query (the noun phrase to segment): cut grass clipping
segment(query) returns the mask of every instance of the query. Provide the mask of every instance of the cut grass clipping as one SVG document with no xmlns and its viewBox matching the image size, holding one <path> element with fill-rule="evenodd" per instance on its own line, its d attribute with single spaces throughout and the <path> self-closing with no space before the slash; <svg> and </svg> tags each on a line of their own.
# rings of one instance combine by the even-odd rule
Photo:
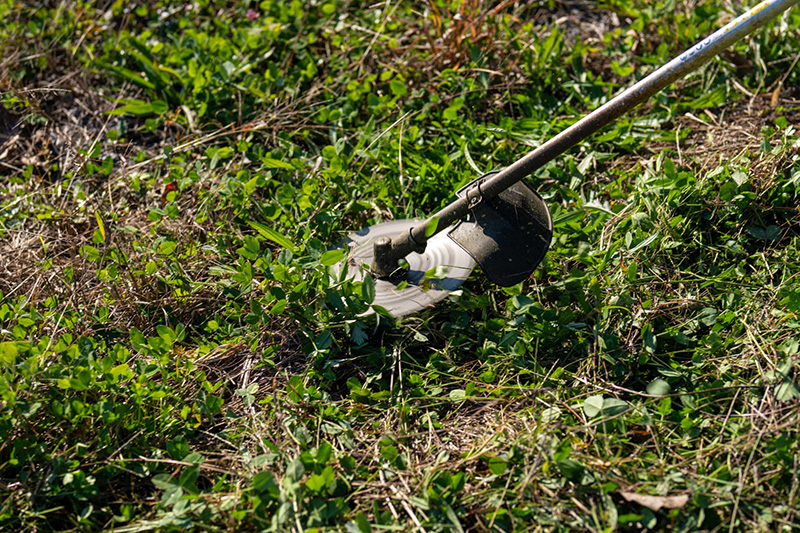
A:
<svg viewBox="0 0 800 533">
<path fill-rule="evenodd" d="M 506 290 L 490 285 L 478 272 L 437 308 L 399 320 L 369 311 L 375 286 L 329 275 L 342 256 L 328 247 L 356 228 L 433 213 L 479 173 L 502 168 L 745 9 L 739 2 L 604 2 L 254 3 L 22 3 L 0 0 L 0 527 L 10 530 L 337 530 L 496 531 L 555 530 L 789 531 L 800 528 L 800 404 L 798 382 L 800 323 L 800 173 L 799 10 L 789 12 L 527 180 L 551 205 L 556 237 L 546 260 L 531 278 Z"/>
</svg>

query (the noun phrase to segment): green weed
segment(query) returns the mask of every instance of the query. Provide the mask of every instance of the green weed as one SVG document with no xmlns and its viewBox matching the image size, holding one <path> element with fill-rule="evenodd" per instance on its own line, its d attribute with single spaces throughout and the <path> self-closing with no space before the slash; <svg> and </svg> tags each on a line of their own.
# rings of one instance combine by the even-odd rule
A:
<svg viewBox="0 0 800 533">
<path fill-rule="evenodd" d="M 556 530 L 792 530 L 798 527 L 798 337 L 800 304 L 797 101 L 798 11 L 792 11 L 528 178 L 551 206 L 556 236 L 546 260 L 530 279 L 511 288 L 493 287 L 476 272 L 453 299 L 403 320 L 368 312 L 376 294 L 372 278 L 356 283 L 334 269 L 343 255 L 330 247 L 352 231 L 386 220 L 426 216 L 453 199 L 453 192 L 480 174 L 509 164 L 733 16 L 724 6 L 681 2 L 500 3 L 436 1 L 425 4 L 320 2 L 41 4 L 0 1 L 0 176 L 0 523 L 4 528 L 137 531 L 182 529 L 495 531 Z"/>
</svg>

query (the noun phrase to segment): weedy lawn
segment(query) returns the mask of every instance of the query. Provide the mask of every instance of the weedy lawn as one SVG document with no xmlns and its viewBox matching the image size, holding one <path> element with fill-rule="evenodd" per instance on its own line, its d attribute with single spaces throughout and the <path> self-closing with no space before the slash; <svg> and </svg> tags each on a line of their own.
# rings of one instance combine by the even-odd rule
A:
<svg viewBox="0 0 800 533">
<path fill-rule="evenodd" d="M 745 9 L 741 2 L 644 1 L 487 3 L 478 0 L 414 2 L 57 2 L 25 3 L 0 0 L 0 465 L 0 527 L 6 530 L 197 530 L 492 531 L 562 530 L 785 531 L 800 529 L 799 254 L 800 10 L 791 11 L 528 179 L 550 204 L 557 234 L 546 261 L 528 281 L 505 290 L 491 285 L 476 270 L 460 292 L 434 309 L 395 321 L 379 312 L 365 317 L 375 288 L 329 275 L 342 253 L 328 249 L 349 232 L 386 220 L 425 216 L 450 201 L 456 189 L 486 171 L 502 168 Z"/>
</svg>

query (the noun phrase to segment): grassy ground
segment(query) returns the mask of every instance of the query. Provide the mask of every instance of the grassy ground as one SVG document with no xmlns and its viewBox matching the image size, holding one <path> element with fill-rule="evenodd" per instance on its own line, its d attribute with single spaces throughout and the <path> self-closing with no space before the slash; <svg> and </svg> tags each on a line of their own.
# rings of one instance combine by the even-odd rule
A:
<svg viewBox="0 0 800 533">
<path fill-rule="evenodd" d="M 228 530 L 463 531 L 585 530 L 767 531 L 800 529 L 800 405 L 798 383 L 800 311 L 799 111 L 800 10 L 792 11 L 528 179 L 550 204 L 557 234 L 546 261 L 529 280 L 502 290 L 475 272 L 459 294 L 430 310 L 396 321 L 378 314 L 360 316 L 369 307 L 370 286 L 330 279 L 330 246 L 349 232 L 381 221 L 422 216 L 447 203 L 457 188 L 486 170 L 500 169 L 743 10 L 741 2 L 499 2 L 302 2 L 222 3 L 0 2 L 0 399 L 0 527 L 10 530 L 170 530 L 190 526 Z"/>
</svg>

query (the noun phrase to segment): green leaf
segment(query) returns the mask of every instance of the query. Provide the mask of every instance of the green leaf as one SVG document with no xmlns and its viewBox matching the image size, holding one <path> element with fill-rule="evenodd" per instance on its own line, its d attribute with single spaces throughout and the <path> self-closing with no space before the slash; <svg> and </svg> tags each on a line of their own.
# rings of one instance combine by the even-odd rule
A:
<svg viewBox="0 0 800 533">
<path fill-rule="evenodd" d="M 330 459 L 333 453 L 333 449 L 332 445 L 327 442 L 322 442 L 318 448 L 316 458 L 316 462 L 320 464 L 326 464 Z"/>
<path fill-rule="evenodd" d="M 156 91 L 156 85 L 147 80 L 139 74 L 129 69 L 111 64 L 106 62 L 101 59 L 97 59 L 94 64 L 98 67 L 109 71 L 117 77 L 125 81 L 127 81 L 138 87 L 153 91 Z"/>
<path fill-rule="evenodd" d="M 643 333 L 644 344 L 646 352 L 651 353 L 655 353 L 658 345 L 658 340 L 657 335 L 651 331 L 647 331 Z"/>
<path fill-rule="evenodd" d="M 542 45 L 541 50 L 537 59 L 537 63 L 540 68 L 545 66 L 553 53 L 563 41 L 563 40 L 557 26 L 553 25 L 550 32 L 549 36 L 547 37 Z"/>
<path fill-rule="evenodd" d="M 787 308 L 787 310 L 794 312 L 800 312 L 800 289 L 795 291 L 790 291 L 782 293 L 780 296 L 783 296 L 779 303 Z"/>
<path fill-rule="evenodd" d="M 390 83 L 390 89 L 392 93 L 396 96 L 401 97 L 407 95 L 407 90 L 406 86 L 402 80 L 395 78 Z"/>
<path fill-rule="evenodd" d="M 736 184 L 736 185 L 740 187 L 745 184 L 749 182 L 750 180 L 749 176 L 744 172 L 740 170 L 735 170 L 731 175 L 731 177 Z"/>
<path fill-rule="evenodd" d="M 129 334 L 132 347 L 136 350 L 142 352 L 147 350 L 147 342 L 144 336 L 141 331 L 134 327 L 131 329 Z"/>
<path fill-rule="evenodd" d="M 746 228 L 750 235 L 759 240 L 770 241 L 774 242 L 779 240 L 781 236 L 781 231 L 779 227 L 775 225 L 770 225 L 765 228 L 754 226 L 750 226 Z"/>
<path fill-rule="evenodd" d="M 428 221 L 426 225 L 425 232 L 425 238 L 429 238 L 435 234 L 438 228 L 439 217 L 431 217 Z"/>
<path fill-rule="evenodd" d="M 100 253 L 98 249 L 90 245 L 84 245 L 80 247 L 79 251 L 81 255 L 91 262 L 95 262 L 99 261 L 101 257 Z"/>
<path fill-rule="evenodd" d="M 660 402 L 657 410 L 659 414 L 663 416 L 667 416 L 672 413 L 673 409 L 672 408 L 672 399 L 669 397 L 664 397 Z"/>
<path fill-rule="evenodd" d="M 354 325 L 351 335 L 353 342 L 358 346 L 362 345 L 369 339 L 369 335 L 366 332 L 366 326 L 362 321 L 357 321 Z"/>
<path fill-rule="evenodd" d="M 632 248 L 629 249 L 630 253 L 633 253 L 639 250 L 648 246 L 653 242 L 654 242 L 659 235 L 659 233 L 655 233 L 655 234 L 648 237 Z"/>
<path fill-rule="evenodd" d="M 738 187 L 733 182 L 727 182 L 721 186 L 719 191 L 720 199 L 724 201 L 730 201 L 735 197 L 738 192 Z"/>
<path fill-rule="evenodd" d="M 689 103 L 689 108 L 694 109 L 698 109 L 716 107 L 726 102 L 727 100 L 727 84 L 723 84 L 713 90 L 705 93 L 700 97 Z"/>
<path fill-rule="evenodd" d="M 630 405 L 625 401 L 614 398 L 606 398 L 603 402 L 603 416 L 613 416 L 618 415 L 624 412 L 629 409 Z"/>
<path fill-rule="evenodd" d="M 334 159 L 337 155 L 337 151 L 335 147 L 330 145 L 326 145 L 322 150 L 322 154 L 323 158 L 329 161 Z"/>
<path fill-rule="evenodd" d="M 167 256 L 173 254 L 177 247 L 177 243 L 173 241 L 163 241 L 158 245 L 157 252 L 158 254 Z"/>
<path fill-rule="evenodd" d="M 102 217 L 101 216 L 99 211 L 95 211 L 95 217 L 98 224 L 98 228 L 102 237 L 102 240 L 105 241 L 106 237 L 105 228 Z"/>
<path fill-rule="evenodd" d="M 109 115 L 149 116 L 152 115 L 163 115 L 168 109 L 166 102 L 159 100 L 151 102 L 135 99 L 129 99 L 119 101 L 125 105 L 108 112 Z"/>
<path fill-rule="evenodd" d="M 2 342 L 0 345 L 0 362 L 3 366 L 8 367 L 12 367 L 14 364 L 17 356 L 19 352 L 17 346 L 15 342 Z"/>
<path fill-rule="evenodd" d="M 647 389 L 647 393 L 656 396 L 663 396 L 667 395 L 671 392 L 671 388 L 669 384 L 664 380 L 660 378 L 656 378 L 648 384 Z"/>
<path fill-rule="evenodd" d="M 267 471 L 263 471 L 256 474 L 253 478 L 252 485 L 253 489 L 259 492 L 263 492 L 268 490 L 276 486 L 275 478 L 271 472 Z"/>
<path fill-rule="evenodd" d="M 338 249 L 334 250 L 325 251 L 320 258 L 320 263 L 325 266 L 331 266 L 338 263 L 342 261 L 347 254 L 347 251 L 344 249 Z"/>
<path fill-rule="evenodd" d="M 356 517 L 355 524 L 359 533 L 372 533 L 372 527 L 363 513 L 359 512 Z"/>
<path fill-rule="evenodd" d="M 716 322 L 719 313 L 715 308 L 705 307 L 697 314 L 697 318 L 700 323 L 708 327 L 712 327 Z"/>
<path fill-rule="evenodd" d="M 71 388 L 77 391 L 82 391 L 87 389 L 90 384 L 91 380 L 91 374 L 86 370 L 84 369 L 78 372 L 78 378 L 70 378 L 70 388 Z"/>
<path fill-rule="evenodd" d="M 579 221 L 583 220 L 586 216 L 586 212 L 583 210 L 577 210 L 575 211 L 561 211 L 554 215 L 553 220 L 554 226 L 561 226 L 566 225 L 570 223 Z"/>
<path fill-rule="evenodd" d="M 489 460 L 489 468 L 490 472 L 494 475 L 501 475 L 505 473 L 507 469 L 507 461 L 503 457 L 497 456 L 492 456 Z"/>
<path fill-rule="evenodd" d="M 464 488 L 466 481 L 466 476 L 464 472 L 456 472 L 451 476 L 450 483 L 451 490 L 455 493 L 460 491 Z"/>
<path fill-rule="evenodd" d="M 132 373 L 127 363 L 123 363 L 116 366 L 112 368 L 110 372 L 112 376 L 121 377 L 131 377 Z"/>
<path fill-rule="evenodd" d="M 179 488 L 177 481 L 170 474 L 162 473 L 164 474 L 159 474 L 150 479 L 153 485 L 162 490 L 169 492 L 174 491 Z"/>
<path fill-rule="evenodd" d="M 264 225 L 254 221 L 249 221 L 248 224 L 256 230 L 263 237 L 293 252 L 295 251 L 295 246 L 289 239 L 276 231 Z"/>
<path fill-rule="evenodd" d="M 462 401 L 466 399 L 466 391 L 463 389 L 452 389 L 449 394 L 449 398 L 454 401 Z"/>
<path fill-rule="evenodd" d="M 174 343 L 177 338 L 175 331 L 171 328 L 163 325 L 159 325 L 156 329 L 158 335 L 166 344 L 170 346 Z"/>
<path fill-rule="evenodd" d="M 631 261 L 627 269 L 627 278 L 630 283 L 634 283 L 637 278 L 638 267 L 636 261 Z"/>
<path fill-rule="evenodd" d="M 541 418 L 541 422 L 544 424 L 554 421 L 558 419 L 562 413 L 561 409 L 555 406 L 546 409 L 542 411 Z"/>
<path fill-rule="evenodd" d="M 329 331 L 325 330 L 318 335 L 314 341 L 315 348 L 320 351 L 328 349 L 331 345 L 333 341 L 333 336 Z"/>
<path fill-rule="evenodd" d="M 785 402 L 792 400 L 800 396 L 800 392 L 793 382 L 787 380 L 782 383 L 776 388 L 775 392 L 775 396 L 778 401 Z"/>
<path fill-rule="evenodd" d="M 374 301 L 376 295 L 376 291 L 374 281 L 372 277 L 369 273 L 366 273 L 362 282 L 361 288 L 363 301 L 370 304 Z"/>
<path fill-rule="evenodd" d="M 465 533 L 459 519 L 455 512 L 450 505 L 445 502 L 443 502 L 445 510 L 445 513 L 448 519 L 453 525 L 458 533 Z"/>
<path fill-rule="evenodd" d="M 277 168 L 281 169 L 294 170 L 294 167 L 289 163 L 283 161 L 265 157 L 259 159 L 265 168 Z"/>
<path fill-rule="evenodd" d="M 274 315 L 278 315 L 284 312 L 287 306 L 287 300 L 278 300 L 272 307 L 269 312 L 270 314 Z"/>
<path fill-rule="evenodd" d="M 460 97 L 456 97 L 453 101 L 443 112 L 443 119 L 453 121 L 458 118 L 458 111 L 463 107 L 464 103 L 464 98 Z"/>
<path fill-rule="evenodd" d="M 463 146 L 463 152 L 466 159 L 468 163 L 477 173 L 482 175 L 484 173 L 477 165 L 473 159 L 469 151 L 468 146 L 469 143 L 465 142 Z"/>
<path fill-rule="evenodd" d="M 205 460 L 204 456 L 196 452 L 192 452 L 184 457 L 181 461 L 197 465 L 202 464 Z"/>
<path fill-rule="evenodd" d="M 292 481 L 298 481 L 302 478 L 305 473 L 305 468 L 302 461 L 298 458 L 290 462 L 286 469 L 286 477 Z"/>
<path fill-rule="evenodd" d="M 380 447 L 380 454 L 387 462 L 393 463 L 400 455 L 399 451 L 397 447 L 392 445 L 388 445 Z"/>
<path fill-rule="evenodd" d="M 315 493 L 321 492 L 327 485 L 325 479 L 322 475 L 316 474 L 312 474 L 308 479 L 306 483 L 306 487 L 311 491 Z"/>
<path fill-rule="evenodd" d="M 584 412 L 589 418 L 593 418 L 597 416 L 601 413 L 603 409 L 603 405 L 604 401 L 602 395 L 594 395 L 590 396 L 584 400 L 583 407 Z"/>
<path fill-rule="evenodd" d="M 557 462 L 558 469 L 565 478 L 574 483 L 580 483 L 583 477 L 586 468 L 579 462 L 571 459 L 565 459 Z"/>
</svg>

